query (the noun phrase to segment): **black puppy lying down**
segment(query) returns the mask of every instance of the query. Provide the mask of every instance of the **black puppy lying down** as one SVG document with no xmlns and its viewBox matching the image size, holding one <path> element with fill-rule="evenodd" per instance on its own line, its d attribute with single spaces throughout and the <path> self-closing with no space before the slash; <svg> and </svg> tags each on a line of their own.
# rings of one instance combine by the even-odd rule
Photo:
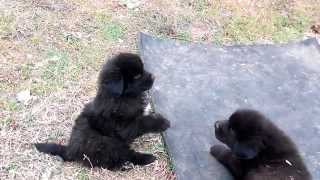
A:
<svg viewBox="0 0 320 180">
<path fill-rule="evenodd" d="M 156 133 L 164 131 L 170 126 L 170 122 L 159 114 L 155 114 L 143 115 L 145 104 L 145 91 L 152 87 L 154 79 L 151 73 L 144 70 L 143 63 L 138 55 L 127 53 L 122 53 L 117 56 L 109 60 L 104 66 L 100 74 L 98 91 L 94 100 L 86 105 L 82 112 L 77 118 L 74 125 L 68 145 L 62 145 L 50 143 L 41 143 L 35 144 L 36 148 L 41 152 L 60 156 L 66 161 L 78 161 L 87 166 L 96 166 L 111 169 L 120 168 L 124 163 L 128 161 L 138 165 L 145 165 L 152 162 L 156 159 L 153 155 L 136 152 L 129 147 L 130 143 L 136 138 L 146 133 Z"/>
<path fill-rule="evenodd" d="M 218 121 L 215 124 L 215 132 L 216 138 L 228 146 L 228 148 L 222 145 L 215 145 L 210 149 L 210 153 L 229 170 L 236 180 L 310 180 L 311 177 L 296 147 L 287 135 L 277 127 L 268 119 L 258 112 L 253 110 L 239 110 L 234 113 L 231 116 L 228 120 Z"/>
</svg>

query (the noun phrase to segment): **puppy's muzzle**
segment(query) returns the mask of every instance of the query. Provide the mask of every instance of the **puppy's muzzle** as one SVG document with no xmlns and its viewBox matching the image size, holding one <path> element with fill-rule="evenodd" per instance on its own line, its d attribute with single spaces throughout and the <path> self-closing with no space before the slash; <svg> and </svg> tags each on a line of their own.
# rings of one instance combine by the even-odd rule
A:
<svg viewBox="0 0 320 180">
<path fill-rule="evenodd" d="M 146 77 L 145 82 L 147 86 L 152 86 L 153 83 L 155 79 L 155 76 L 152 74 L 147 72 L 146 75 Z"/>
</svg>

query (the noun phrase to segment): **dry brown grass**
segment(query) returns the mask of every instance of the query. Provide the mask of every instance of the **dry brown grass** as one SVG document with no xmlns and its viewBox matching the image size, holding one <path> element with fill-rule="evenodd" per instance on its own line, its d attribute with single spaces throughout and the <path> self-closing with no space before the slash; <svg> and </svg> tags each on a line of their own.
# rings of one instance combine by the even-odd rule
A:
<svg viewBox="0 0 320 180">
<path fill-rule="evenodd" d="M 110 1 L 104 0 L 0 0 L 0 131 L 0 179 L 174 179 L 161 137 L 157 135 L 150 135 L 142 137 L 135 142 L 134 148 L 156 154 L 159 160 L 146 167 L 131 167 L 131 171 L 113 172 L 98 168 L 92 169 L 84 168 L 75 163 L 63 163 L 54 157 L 38 153 L 30 143 L 36 142 L 51 141 L 65 143 L 69 136 L 73 122 L 83 106 L 87 102 L 95 95 L 95 85 L 98 71 L 105 58 L 110 56 L 119 51 L 136 51 L 136 36 L 139 31 L 149 32 L 161 37 L 170 37 L 184 40 L 203 41 L 208 43 L 215 42 L 253 41 L 263 39 L 272 40 L 272 32 L 280 33 L 280 40 L 290 40 L 291 36 L 285 36 L 284 29 L 289 27 L 290 32 L 299 32 L 299 36 L 308 31 L 309 24 L 319 23 L 319 0 L 301 0 L 291 1 L 281 4 L 273 4 L 279 1 L 254 1 L 244 0 L 240 1 L 174 0 L 141 0 L 141 4 L 136 9 L 128 9 L 125 4 L 117 0 Z M 281 26 L 275 31 L 268 24 L 273 14 L 284 12 L 288 13 L 300 11 L 303 17 L 310 18 L 310 23 L 297 26 Z M 27 102 L 17 102 L 16 97 L 17 93 L 25 90 L 31 92 L 31 99 Z M 260 32 L 256 22 L 264 22 L 267 30 Z"/>
</svg>

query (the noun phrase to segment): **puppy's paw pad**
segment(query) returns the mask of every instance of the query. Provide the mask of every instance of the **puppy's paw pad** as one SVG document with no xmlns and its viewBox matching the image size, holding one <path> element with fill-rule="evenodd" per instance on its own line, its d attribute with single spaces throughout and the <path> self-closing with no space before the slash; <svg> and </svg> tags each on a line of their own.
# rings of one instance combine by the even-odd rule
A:
<svg viewBox="0 0 320 180">
<path fill-rule="evenodd" d="M 211 147 L 210 150 L 210 154 L 215 157 L 219 157 L 224 156 L 222 155 L 229 151 L 225 146 L 221 145 L 215 145 Z"/>
</svg>

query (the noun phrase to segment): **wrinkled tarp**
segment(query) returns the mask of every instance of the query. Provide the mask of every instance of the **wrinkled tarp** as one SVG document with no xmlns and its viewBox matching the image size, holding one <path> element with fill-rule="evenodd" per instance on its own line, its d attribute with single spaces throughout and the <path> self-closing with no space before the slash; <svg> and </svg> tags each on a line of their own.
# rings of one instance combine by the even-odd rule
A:
<svg viewBox="0 0 320 180">
<path fill-rule="evenodd" d="M 219 142 L 214 138 L 213 125 L 216 120 L 225 119 L 238 108 L 254 108 L 264 113 L 269 117 L 292 138 L 299 148 L 314 179 L 320 179 L 320 73 L 320 47 L 315 38 L 286 44 L 264 45 L 249 45 L 219 46 L 211 44 L 189 43 L 159 39 L 144 34 L 140 34 L 139 48 L 146 67 L 150 71 L 157 77 L 151 93 L 155 110 L 165 115 L 171 121 L 172 126 L 164 135 L 165 139 L 178 179 L 210 180 L 231 179 L 229 174 L 224 167 L 208 154 L 210 146 Z"/>
</svg>

